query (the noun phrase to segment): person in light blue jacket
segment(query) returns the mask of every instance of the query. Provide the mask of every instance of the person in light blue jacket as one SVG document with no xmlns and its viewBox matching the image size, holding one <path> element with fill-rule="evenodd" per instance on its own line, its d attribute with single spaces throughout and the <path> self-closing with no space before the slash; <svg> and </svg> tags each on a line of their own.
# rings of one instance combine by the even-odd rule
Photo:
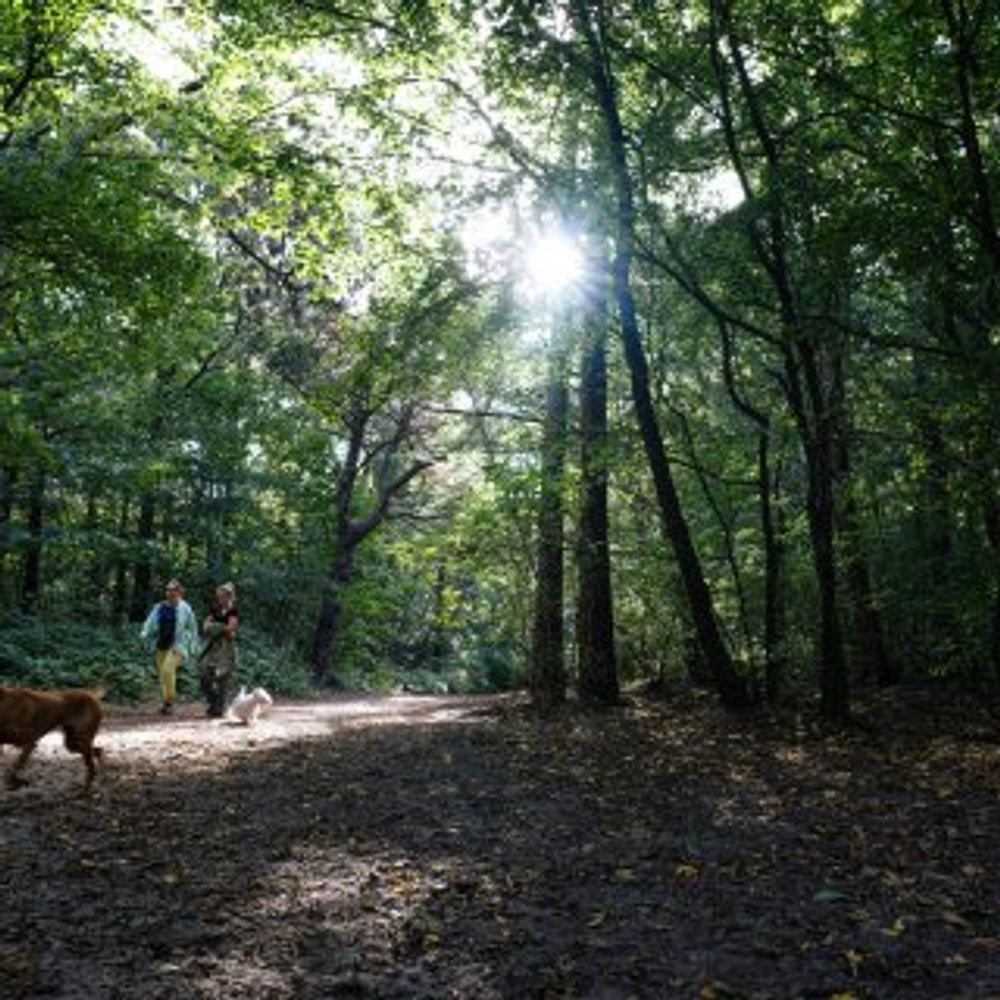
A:
<svg viewBox="0 0 1000 1000">
<path fill-rule="evenodd" d="M 171 714 L 176 693 L 177 670 L 186 659 L 192 659 L 198 654 L 199 644 L 197 623 L 191 607 L 183 598 L 183 588 L 179 580 L 173 579 L 166 584 L 164 600 L 156 604 L 143 624 L 140 635 L 154 651 L 155 661 L 160 683 L 163 702 L 160 713 Z"/>
</svg>

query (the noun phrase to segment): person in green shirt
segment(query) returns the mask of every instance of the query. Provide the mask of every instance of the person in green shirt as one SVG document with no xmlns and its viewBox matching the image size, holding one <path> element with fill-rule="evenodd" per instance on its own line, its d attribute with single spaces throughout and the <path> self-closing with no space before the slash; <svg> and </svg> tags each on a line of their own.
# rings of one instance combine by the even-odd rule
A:
<svg viewBox="0 0 1000 1000">
<path fill-rule="evenodd" d="M 199 645 L 197 622 L 190 606 L 183 598 L 183 587 L 179 580 L 173 579 L 166 584 L 164 599 L 156 604 L 150 612 L 141 629 L 141 637 L 154 651 L 155 662 L 162 694 L 162 714 L 171 714 L 176 693 L 177 670 L 186 659 L 196 656 Z"/>
</svg>

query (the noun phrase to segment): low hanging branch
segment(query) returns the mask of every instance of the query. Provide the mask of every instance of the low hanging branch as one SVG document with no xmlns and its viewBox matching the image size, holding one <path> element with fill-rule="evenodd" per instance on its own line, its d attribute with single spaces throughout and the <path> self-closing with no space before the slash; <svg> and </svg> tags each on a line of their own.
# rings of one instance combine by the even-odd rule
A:
<svg viewBox="0 0 1000 1000">
<path fill-rule="evenodd" d="M 541 423 L 541 418 L 536 415 L 507 410 L 468 408 L 445 406 L 429 406 L 424 409 L 430 413 L 449 416 L 459 416 L 477 419 L 501 419 L 536 424 Z"/>
</svg>

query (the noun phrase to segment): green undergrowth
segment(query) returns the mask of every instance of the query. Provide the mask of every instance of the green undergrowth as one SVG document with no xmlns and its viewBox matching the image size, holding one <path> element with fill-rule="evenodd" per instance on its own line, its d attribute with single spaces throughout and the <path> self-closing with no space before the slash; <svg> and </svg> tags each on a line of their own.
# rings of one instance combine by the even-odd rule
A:
<svg viewBox="0 0 1000 1000">
<path fill-rule="evenodd" d="M 152 653 L 138 637 L 139 626 L 134 624 L 119 627 L 97 626 L 78 622 L 46 620 L 28 616 L 6 616 L 0 619 L 0 683 L 47 689 L 67 687 L 102 687 L 109 702 L 129 703 L 156 697 L 156 677 Z M 305 696 L 309 691 L 308 676 L 294 649 L 276 644 L 251 628 L 243 628 L 239 638 L 239 659 L 235 685 L 264 686 L 273 693 L 291 697 Z M 197 670 L 190 663 L 181 668 L 178 679 L 178 693 L 181 698 L 198 697 Z"/>
</svg>

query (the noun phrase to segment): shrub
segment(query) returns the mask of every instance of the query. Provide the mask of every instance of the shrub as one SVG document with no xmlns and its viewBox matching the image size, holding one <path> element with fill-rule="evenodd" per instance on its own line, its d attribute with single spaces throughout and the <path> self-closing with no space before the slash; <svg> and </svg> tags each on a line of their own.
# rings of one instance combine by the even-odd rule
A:
<svg viewBox="0 0 1000 1000">
<path fill-rule="evenodd" d="M 104 687 L 108 701 L 129 703 L 155 697 L 157 685 L 152 653 L 139 638 L 137 625 L 109 627 L 15 615 L 0 619 L 0 683 L 47 689 L 70 687 Z M 273 693 L 288 696 L 303 696 L 309 689 L 307 675 L 295 651 L 290 647 L 276 644 L 255 630 L 245 629 L 240 632 L 238 666 L 234 683 L 250 686 L 262 685 Z M 188 664 L 178 672 L 178 693 L 180 697 L 198 697 L 197 670 Z"/>
</svg>

